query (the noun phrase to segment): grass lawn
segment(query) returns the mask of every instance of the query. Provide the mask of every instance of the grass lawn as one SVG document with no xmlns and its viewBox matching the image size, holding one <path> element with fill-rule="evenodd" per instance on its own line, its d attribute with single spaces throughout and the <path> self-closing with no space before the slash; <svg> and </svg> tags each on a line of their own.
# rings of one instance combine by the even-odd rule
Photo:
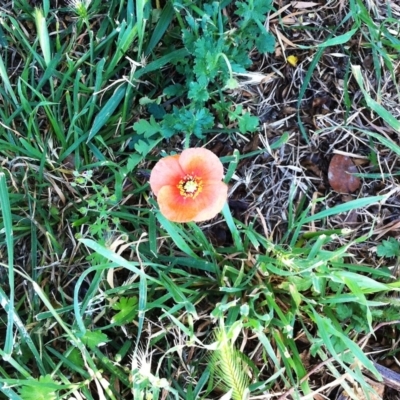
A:
<svg viewBox="0 0 400 400">
<path fill-rule="evenodd" d="M 3 0 L 0 5 L 0 281 L 0 399 L 22 400 L 173 399 L 266 399 L 400 399 L 400 268 L 400 161 L 400 7 L 396 1 L 364 0 L 323 1 L 253 0 L 150 0 Z M 218 177 L 203 181 L 188 170 L 183 181 L 175 181 L 166 166 L 189 154 L 198 154 L 198 168 Z M 177 195 L 168 200 L 171 213 L 164 208 L 166 186 Z M 213 215 L 205 211 L 211 202 L 218 202 Z M 184 222 L 175 222 L 170 213 L 187 217 Z M 200 204 L 195 214 L 188 204 Z"/>
</svg>

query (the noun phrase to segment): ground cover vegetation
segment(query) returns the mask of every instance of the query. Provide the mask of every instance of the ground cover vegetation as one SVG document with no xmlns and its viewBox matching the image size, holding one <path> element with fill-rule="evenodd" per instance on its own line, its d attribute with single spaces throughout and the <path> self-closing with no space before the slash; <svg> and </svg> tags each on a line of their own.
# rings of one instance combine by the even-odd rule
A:
<svg viewBox="0 0 400 400">
<path fill-rule="evenodd" d="M 400 8 L 395 2 L 360 0 L 313 2 L 268 1 L 108 0 L 5 0 L 0 6 L 0 268 L 1 273 L 0 398 L 16 399 L 253 399 L 396 398 L 395 383 L 383 379 L 382 367 L 398 372 L 399 315 L 398 278 L 400 213 L 399 208 L 399 92 Z M 181 154 L 184 149 L 204 147 L 212 151 L 223 163 L 229 198 L 221 213 L 210 221 L 175 223 L 163 216 L 149 184 L 151 170 L 162 157 Z"/>
</svg>

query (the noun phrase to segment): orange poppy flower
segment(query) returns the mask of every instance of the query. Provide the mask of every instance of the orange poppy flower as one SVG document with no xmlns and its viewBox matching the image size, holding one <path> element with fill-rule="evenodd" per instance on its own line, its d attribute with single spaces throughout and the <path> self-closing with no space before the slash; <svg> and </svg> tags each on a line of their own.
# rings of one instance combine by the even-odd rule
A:
<svg viewBox="0 0 400 400">
<path fill-rule="evenodd" d="M 151 172 L 150 185 L 158 201 L 161 213 L 168 219 L 174 222 L 204 221 L 212 218 L 221 211 L 227 199 L 227 185 L 221 181 L 223 177 L 223 167 L 221 162 L 215 154 L 205 148 L 192 148 L 184 150 L 180 155 L 169 156 L 158 161 Z"/>
</svg>

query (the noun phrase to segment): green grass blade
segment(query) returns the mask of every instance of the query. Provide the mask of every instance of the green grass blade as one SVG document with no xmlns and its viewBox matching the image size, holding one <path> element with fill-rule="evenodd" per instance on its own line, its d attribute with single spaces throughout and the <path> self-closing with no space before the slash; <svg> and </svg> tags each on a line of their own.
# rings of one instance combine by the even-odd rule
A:
<svg viewBox="0 0 400 400">
<path fill-rule="evenodd" d="M 233 154 L 234 160 L 230 162 L 227 172 L 225 176 L 224 181 L 225 183 L 229 183 L 229 182 L 234 174 L 238 165 L 240 157 L 240 155 L 239 151 L 235 149 Z"/>
<path fill-rule="evenodd" d="M 138 350 L 141 341 L 140 339 L 142 334 L 147 303 L 147 279 L 145 278 L 145 274 L 143 273 L 144 274 L 140 276 L 139 293 L 139 297 L 138 318 L 138 327 L 136 345 L 136 350 Z"/>
<path fill-rule="evenodd" d="M 87 142 L 90 142 L 93 137 L 99 132 L 101 128 L 105 125 L 124 97 L 125 96 L 126 88 L 124 84 L 123 86 L 119 86 L 96 117 L 93 124 L 92 129 L 90 130 Z"/>
<path fill-rule="evenodd" d="M 137 0 L 135 1 L 136 5 L 136 26 L 138 38 L 138 54 L 141 54 L 143 45 L 145 30 L 146 21 L 144 15 L 144 10 L 146 3 L 144 0 Z"/>
<path fill-rule="evenodd" d="M 400 146 L 394 141 L 381 135 L 381 134 L 366 130 L 367 129 L 362 129 L 356 126 L 344 126 L 343 128 L 360 132 L 377 140 L 388 149 L 394 152 L 400 157 Z M 356 176 L 362 177 L 361 176 L 373 178 L 388 177 L 393 176 L 397 176 L 400 172 L 392 172 L 387 174 L 377 173 L 365 174 L 361 173 L 353 174 Z M 320 130 L 315 133 L 320 133 L 325 130 Z"/>
<path fill-rule="evenodd" d="M 0 77 L 7 92 L 11 97 L 13 101 L 15 106 L 17 106 L 18 102 L 13 90 L 10 82 L 8 76 L 4 63 L 1 53 L 0 55 Z"/>
<path fill-rule="evenodd" d="M 397 119 L 387 110 L 381 105 L 374 100 L 372 98 L 369 94 L 365 88 L 364 83 L 363 77 L 361 71 L 361 67 L 353 65 L 352 70 L 354 76 L 363 94 L 369 108 L 370 108 L 375 112 L 386 122 L 394 129 L 400 134 L 400 121 Z"/>
<path fill-rule="evenodd" d="M 365 198 L 358 199 L 338 205 L 326 210 L 320 212 L 314 215 L 305 218 L 300 220 L 298 224 L 302 225 L 310 222 L 328 217 L 334 215 L 360 208 L 369 206 L 382 200 L 388 197 L 384 195 L 379 196 L 373 196 Z"/>
<path fill-rule="evenodd" d="M 23 400 L 22 398 L 11 389 L 7 383 L 2 383 L 4 382 L 0 383 L 0 391 L 4 394 L 6 395 L 9 400 Z"/>
<path fill-rule="evenodd" d="M 9 288 L 10 292 L 9 297 L 7 317 L 7 327 L 3 358 L 8 359 L 11 357 L 13 351 L 14 337 L 13 331 L 14 319 L 14 298 L 15 294 L 14 273 L 14 243 L 11 210 L 5 173 L 0 172 L 0 205 L 4 226 L 6 241 L 8 261 L 7 260 L 8 268 Z"/>
<path fill-rule="evenodd" d="M 156 216 L 162 226 L 168 233 L 171 237 L 177 247 L 185 253 L 191 257 L 198 258 L 185 240 L 184 238 L 185 234 L 184 232 L 178 225 L 171 222 L 164 217 L 161 213 L 157 213 Z"/>
<path fill-rule="evenodd" d="M 171 22 L 173 18 L 174 14 L 174 10 L 172 2 L 167 2 L 163 8 L 159 19 L 154 30 L 147 46 L 144 52 L 145 56 L 149 55 L 160 41 Z"/>
<path fill-rule="evenodd" d="M 35 8 L 34 15 L 36 25 L 37 33 L 39 40 L 40 46 L 42 50 L 43 56 L 46 66 L 50 65 L 51 59 L 51 55 L 50 40 L 48 31 L 45 17 L 44 17 L 42 9 L 38 8 Z"/>
<path fill-rule="evenodd" d="M 97 104 L 98 92 L 100 91 L 103 80 L 103 72 L 106 60 L 103 58 L 98 61 L 95 72 L 95 80 L 94 93 L 91 100 L 89 108 L 88 119 L 89 124 L 92 120 L 93 114 L 95 110 L 96 102 Z"/>
<path fill-rule="evenodd" d="M 8 47 L 8 43 L 5 35 L 3 30 L 0 25 L 0 49 L 1 47 L 5 48 Z"/>
<path fill-rule="evenodd" d="M 113 57 L 107 68 L 105 76 L 111 76 L 115 74 L 115 69 L 122 58 L 126 53 L 129 48 L 133 43 L 137 35 L 138 30 L 137 25 L 132 26 L 132 25 L 127 26 L 127 24 L 124 20 L 119 27 L 119 33 L 117 43 L 117 48 Z"/>
<path fill-rule="evenodd" d="M 173 51 L 164 56 L 160 57 L 148 64 L 144 67 L 134 72 L 134 78 L 137 79 L 146 74 L 160 69 L 169 63 L 183 59 L 188 56 L 188 52 L 186 48 L 181 48 L 181 49 Z"/>
<path fill-rule="evenodd" d="M 358 27 L 352 29 L 344 34 L 337 36 L 335 36 L 331 38 L 316 46 L 305 46 L 299 45 L 298 47 L 302 49 L 308 49 L 317 47 L 320 48 L 325 48 L 327 47 L 340 45 L 348 42 L 351 38 L 357 31 Z"/>
<path fill-rule="evenodd" d="M 223 208 L 222 213 L 232 235 L 234 243 L 235 246 L 237 251 L 243 251 L 243 243 L 238 230 L 235 222 L 233 219 L 228 203 L 226 203 Z"/>
<path fill-rule="evenodd" d="M 302 121 L 301 120 L 300 112 L 301 110 L 301 103 L 302 101 L 308 86 L 310 82 L 314 71 L 323 54 L 325 49 L 321 46 L 316 53 L 308 69 L 300 90 L 297 103 L 298 112 L 297 113 L 297 119 L 301 133 L 308 144 L 310 141 L 308 137 Z"/>
</svg>

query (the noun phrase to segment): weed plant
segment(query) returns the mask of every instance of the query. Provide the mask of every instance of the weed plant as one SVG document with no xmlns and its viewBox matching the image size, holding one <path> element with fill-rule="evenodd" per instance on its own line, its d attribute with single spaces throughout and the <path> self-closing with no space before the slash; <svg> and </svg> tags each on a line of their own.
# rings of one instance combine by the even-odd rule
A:
<svg viewBox="0 0 400 400">
<path fill-rule="evenodd" d="M 250 80 L 257 79 L 252 58 L 274 52 L 278 44 L 269 28 L 270 14 L 279 15 L 276 2 L 251 0 L 193 1 L 73 0 L 69 2 L 16 0 L 0 7 L 0 190 L 1 336 L 0 397 L 14 400 L 65 399 L 182 399 L 309 398 L 332 387 L 344 389 L 351 398 L 374 392 L 364 375 L 366 369 L 379 381 L 379 373 L 363 346 L 379 324 L 393 324 L 398 319 L 399 303 L 394 294 L 400 287 L 389 268 L 376 268 L 358 257 L 357 247 L 372 238 L 375 220 L 369 220 L 364 232 L 330 228 L 330 218 L 388 203 L 395 192 L 387 190 L 328 207 L 324 197 L 313 198 L 294 178 L 286 195 L 285 234 L 276 241 L 262 214 L 255 211 L 243 221 L 230 201 L 217 220 L 204 225 L 171 223 L 160 214 L 147 184 L 150 169 L 161 156 L 191 147 L 207 145 L 216 138 L 228 138 L 233 142 L 264 128 L 246 101 L 237 102 Z M 378 146 L 399 156 L 400 148 L 390 135 L 371 129 L 360 129 L 352 123 L 352 90 L 359 91 L 364 108 L 383 120 L 398 135 L 400 124 L 388 100 L 383 105 L 378 101 L 380 92 L 370 93 L 365 76 L 348 44 L 358 34 L 364 49 L 370 50 L 378 83 L 384 71 L 394 78 L 399 47 L 398 22 L 392 16 L 376 25 L 374 12 L 360 0 L 351 0 L 337 28 L 324 27 L 324 42 L 307 48 L 313 56 L 297 94 L 299 137 L 303 144 L 312 140 L 299 113 L 314 72 L 325 50 L 342 46 L 348 54 L 346 77 L 354 77 L 358 90 L 344 83 L 342 105 L 347 114 L 340 127 L 361 135 L 377 161 Z M 283 131 L 275 141 L 246 153 L 234 152 L 221 158 L 226 167 L 226 182 L 233 185 L 242 162 L 257 155 L 282 151 L 292 136 Z M 399 257 L 399 247 L 389 239 L 378 250 L 378 257 Z M 212 236 L 217 232 L 226 236 L 222 244 Z M 322 127 L 315 135 L 323 135 L 333 127 Z M 367 172 L 359 175 L 366 181 L 375 177 Z M 329 372 L 329 380 L 314 377 Z M 350 30 L 336 31 L 350 24 Z"/>
</svg>

